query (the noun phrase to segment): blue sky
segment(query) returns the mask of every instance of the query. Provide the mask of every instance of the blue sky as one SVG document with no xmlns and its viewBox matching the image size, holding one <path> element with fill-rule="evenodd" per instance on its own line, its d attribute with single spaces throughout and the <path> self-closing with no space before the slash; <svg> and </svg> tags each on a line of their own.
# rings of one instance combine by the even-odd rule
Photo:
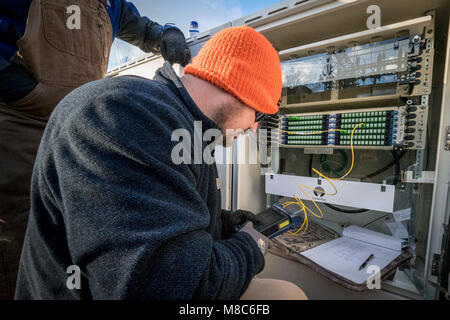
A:
<svg viewBox="0 0 450 320">
<path fill-rule="evenodd" d="M 211 28 L 236 19 L 277 3 L 281 2 L 281 0 L 183 0 L 129 0 L 137 7 L 140 13 L 161 24 L 164 24 L 169 22 L 173 23 L 178 27 L 188 36 L 188 29 L 190 21 L 194 20 L 199 22 L 199 26 L 200 32 L 205 31 Z M 135 59 L 144 54 L 141 50 L 115 38 L 110 58 L 109 68 L 116 66 L 129 60 Z"/>
</svg>

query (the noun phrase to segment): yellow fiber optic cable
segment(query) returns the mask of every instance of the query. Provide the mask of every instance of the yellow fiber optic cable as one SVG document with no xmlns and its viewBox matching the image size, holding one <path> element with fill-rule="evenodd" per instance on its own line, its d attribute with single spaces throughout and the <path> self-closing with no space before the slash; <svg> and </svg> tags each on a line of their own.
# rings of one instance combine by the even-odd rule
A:
<svg viewBox="0 0 450 320">
<path fill-rule="evenodd" d="M 352 155 L 352 160 L 351 167 L 345 175 L 340 178 L 330 178 L 326 176 L 314 168 L 311 169 L 321 177 L 325 179 L 333 186 L 335 193 L 331 194 L 326 192 L 322 190 L 318 190 L 302 184 L 298 186 L 300 189 L 313 203 L 319 212 L 320 216 L 306 206 L 302 200 L 296 195 L 294 195 L 294 201 L 287 202 L 283 204 L 283 208 L 294 204 L 299 205 L 301 209 L 304 213 L 304 219 L 303 223 L 297 231 L 293 232 L 288 232 L 288 234 L 293 235 L 297 234 L 304 228 L 304 232 L 306 232 L 308 225 L 308 217 L 307 210 L 316 217 L 319 218 L 323 218 L 323 212 L 314 200 L 303 188 L 306 188 L 310 190 L 323 193 L 327 195 L 337 195 L 338 191 L 332 180 L 342 180 L 346 177 L 352 172 L 354 165 L 354 155 L 353 136 L 357 128 L 365 124 L 361 123 L 354 127 L 351 133 L 350 142 L 351 149 Z M 328 130 L 309 134 L 318 134 L 326 132 L 335 131 L 348 131 L 344 129 L 332 129 Z M 291 134 L 293 133 L 286 131 L 282 131 Z"/>
</svg>

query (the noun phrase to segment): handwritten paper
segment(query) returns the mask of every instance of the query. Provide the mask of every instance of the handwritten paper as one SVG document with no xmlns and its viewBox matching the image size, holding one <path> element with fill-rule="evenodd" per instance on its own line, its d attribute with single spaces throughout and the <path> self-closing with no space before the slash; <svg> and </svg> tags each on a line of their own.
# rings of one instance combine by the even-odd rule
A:
<svg viewBox="0 0 450 320">
<path fill-rule="evenodd" d="M 351 226 L 344 229 L 343 236 L 340 238 L 326 243 L 301 253 L 301 254 L 327 270 L 343 277 L 356 284 L 362 284 L 366 283 L 369 277 L 373 275 L 373 272 L 368 272 L 369 266 L 376 266 L 381 270 L 400 255 L 403 241 L 399 239 L 356 226 Z M 359 268 L 365 262 L 370 255 L 375 255 L 360 272 Z"/>
</svg>

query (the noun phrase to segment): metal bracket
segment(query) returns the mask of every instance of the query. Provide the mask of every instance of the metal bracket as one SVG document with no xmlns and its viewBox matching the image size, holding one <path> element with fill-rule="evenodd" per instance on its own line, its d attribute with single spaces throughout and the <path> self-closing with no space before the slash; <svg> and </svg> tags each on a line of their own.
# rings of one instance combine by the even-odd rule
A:
<svg viewBox="0 0 450 320">
<path fill-rule="evenodd" d="M 416 161 L 414 165 L 413 166 L 413 179 L 416 180 L 421 178 L 422 176 L 423 165 L 424 151 L 423 149 L 419 149 L 416 153 Z"/>
<path fill-rule="evenodd" d="M 447 131 L 445 137 L 446 135 L 446 140 L 444 149 L 447 151 L 450 151 L 450 126 L 448 126 L 446 130 Z"/>
<path fill-rule="evenodd" d="M 431 275 L 434 276 L 438 276 L 440 272 L 440 265 L 441 255 L 439 254 L 434 254 L 432 260 Z"/>
<path fill-rule="evenodd" d="M 334 153 L 334 149 L 332 148 L 304 148 L 304 154 L 324 154 L 331 155 Z"/>
<path fill-rule="evenodd" d="M 404 171 L 403 173 L 403 177 L 402 182 L 405 183 L 416 183 L 429 184 L 433 184 L 435 181 L 435 171 L 422 171 L 421 173 L 421 177 L 416 179 L 414 179 L 414 172 L 412 171 Z"/>
</svg>

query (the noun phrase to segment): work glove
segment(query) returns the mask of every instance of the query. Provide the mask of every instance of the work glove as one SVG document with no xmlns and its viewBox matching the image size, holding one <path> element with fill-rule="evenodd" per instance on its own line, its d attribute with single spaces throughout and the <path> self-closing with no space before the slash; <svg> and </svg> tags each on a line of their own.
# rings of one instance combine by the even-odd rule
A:
<svg viewBox="0 0 450 320">
<path fill-rule="evenodd" d="M 8 63 L 9 65 L 0 71 L 0 101 L 7 102 L 11 102 L 16 101 L 24 97 L 30 93 L 34 89 L 38 83 L 31 73 L 30 73 L 22 67 L 13 64 Z"/>
<path fill-rule="evenodd" d="M 272 245 L 271 240 L 259 232 L 254 229 L 253 224 L 250 220 L 249 222 L 245 223 L 239 231 L 240 232 L 244 232 L 250 235 L 256 243 L 257 245 L 260 249 L 263 255 L 267 255 L 266 254 L 268 250 Z"/>
<path fill-rule="evenodd" d="M 164 59 L 172 64 L 177 63 L 184 67 L 191 59 L 191 54 L 188 46 L 186 42 L 185 37 L 182 31 L 176 27 L 169 25 L 170 26 L 165 25 L 161 35 L 160 48 L 161 53 Z"/>
<path fill-rule="evenodd" d="M 240 210 L 232 211 L 222 210 L 221 219 L 222 217 L 222 235 L 224 238 L 228 238 L 235 233 L 238 227 L 248 221 L 257 222 L 256 215 L 249 211 L 238 209 Z"/>
</svg>

